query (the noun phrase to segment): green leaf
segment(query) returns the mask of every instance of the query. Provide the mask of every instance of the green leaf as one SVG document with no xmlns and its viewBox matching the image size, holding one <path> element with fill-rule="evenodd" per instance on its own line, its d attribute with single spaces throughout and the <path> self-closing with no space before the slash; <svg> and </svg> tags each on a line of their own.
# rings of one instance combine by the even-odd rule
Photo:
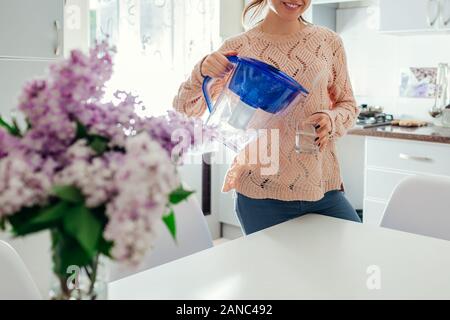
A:
<svg viewBox="0 0 450 320">
<path fill-rule="evenodd" d="M 80 245 L 85 251 L 88 256 L 92 258 L 97 253 L 99 241 L 101 234 L 102 227 L 101 223 L 88 208 L 85 207 L 83 203 L 78 205 L 71 207 L 64 216 L 63 220 L 63 224 L 65 232 L 72 237 L 77 240 Z"/>
<path fill-rule="evenodd" d="M 78 139 L 85 139 L 88 141 L 88 145 L 98 154 L 101 155 L 107 150 L 108 146 L 109 139 L 99 135 L 90 135 L 86 127 L 81 122 L 77 121 L 76 124 L 77 124 L 76 137 Z"/>
<path fill-rule="evenodd" d="M 16 125 L 11 125 L 6 122 L 1 116 L 0 118 L 0 127 L 1 127 L 5 128 L 8 132 L 10 134 L 14 136 L 16 136 L 20 137 L 21 135 L 20 131 L 17 127 Z"/>
<path fill-rule="evenodd" d="M 106 150 L 108 146 L 108 139 L 105 138 L 100 136 L 94 136 L 93 135 L 92 140 L 89 145 L 90 145 L 91 148 L 99 155 L 103 154 Z"/>
<path fill-rule="evenodd" d="M 111 257 L 111 253 L 110 252 L 113 246 L 113 242 L 107 240 L 102 237 L 101 237 L 99 242 L 98 249 L 99 252 L 106 256 Z"/>
<path fill-rule="evenodd" d="M 177 204 L 186 199 L 192 194 L 195 192 L 193 191 L 186 190 L 181 186 L 175 190 L 170 193 L 169 198 L 169 203 L 173 204 Z"/>
<path fill-rule="evenodd" d="M 168 215 L 163 216 L 163 221 L 167 227 L 174 240 L 176 240 L 176 226 L 175 215 L 173 210 L 172 207 Z"/>
<path fill-rule="evenodd" d="M 34 225 L 42 224 L 47 225 L 55 222 L 59 220 L 66 213 L 69 208 L 69 204 L 68 203 L 63 201 L 58 203 L 57 204 L 46 209 L 41 211 L 38 215 L 30 221 L 30 224 L 36 224 Z"/>
<path fill-rule="evenodd" d="M 8 222 L 11 224 L 13 232 L 16 236 L 23 235 L 33 232 L 28 225 L 29 221 L 36 217 L 41 211 L 47 208 L 33 207 L 26 207 L 12 215 L 8 216 Z M 41 231 L 39 229 L 35 231 Z"/>
<path fill-rule="evenodd" d="M 59 223 L 61 218 L 69 208 L 69 204 L 65 202 L 58 202 L 58 203 L 41 208 L 41 207 L 24 208 L 15 214 L 8 217 L 8 220 L 13 228 L 13 233 L 17 236 L 21 236 L 55 227 Z"/>
<path fill-rule="evenodd" d="M 1 217 L 0 220 L 0 229 L 1 231 L 5 231 L 6 229 L 6 219 L 5 217 Z"/>
<path fill-rule="evenodd" d="M 15 133 L 16 131 L 21 138 L 22 134 L 16 118 L 14 117 L 13 116 L 12 121 L 13 126 Z"/>
<path fill-rule="evenodd" d="M 78 121 L 76 123 L 76 136 L 77 140 L 80 139 L 84 139 L 88 137 L 88 135 L 87 128 L 82 124 Z"/>
<path fill-rule="evenodd" d="M 84 202 L 84 198 L 80 190 L 77 188 L 73 186 L 54 186 L 53 189 L 53 193 L 59 198 L 68 202 L 75 203 L 82 203 Z"/>
<path fill-rule="evenodd" d="M 92 264 L 93 260 L 80 245 L 78 241 L 58 227 L 51 230 L 52 239 L 53 267 L 54 272 L 63 279 L 66 279 L 71 275 L 67 273 L 68 267 L 73 266 L 83 267 Z"/>
</svg>

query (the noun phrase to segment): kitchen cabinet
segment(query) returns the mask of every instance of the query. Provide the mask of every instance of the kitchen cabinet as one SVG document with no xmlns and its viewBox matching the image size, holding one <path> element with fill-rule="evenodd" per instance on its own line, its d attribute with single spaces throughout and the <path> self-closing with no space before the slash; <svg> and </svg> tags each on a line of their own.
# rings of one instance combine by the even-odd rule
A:
<svg viewBox="0 0 450 320">
<path fill-rule="evenodd" d="M 64 16 L 64 1 L 60 0 L 2 0 L 0 3 L 0 37 L 1 41 L 0 52 L 0 57 L 41 58 L 50 59 L 54 59 L 63 55 L 63 40 L 64 34 L 63 30 Z"/>
<path fill-rule="evenodd" d="M 350 135 L 346 135 L 336 140 L 337 155 L 340 166 L 341 175 L 343 180 L 346 197 L 355 209 L 359 210 L 363 209 L 364 187 L 364 172 L 365 158 L 364 154 L 365 142 L 365 137 Z"/>
<path fill-rule="evenodd" d="M 89 24 L 88 19 L 89 11 L 88 2 L 84 0 L 0 0 L 0 89 L 0 115 L 7 118 L 11 111 L 16 107 L 21 89 L 26 81 L 30 79 L 43 76 L 50 64 L 68 55 L 71 49 L 77 48 L 87 52 L 89 44 Z"/>
<path fill-rule="evenodd" d="M 241 227 L 237 218 L 234 207 L 235 201 L 235 192 L 232 191 L 225 193 L 221 191 L 225 178 L 227 172 L 231 162 L 235 154 L 230 150 L 223 148 L 224 153 L 216 153 L 214 156 L 218 159 L 228 159 L 225 161 L 215 161 L 212 165 L 212 175 L 211 188 L 212 192 L 211 197 L 211 207 L 212 213 L 217 215 L 219 222 L 225 224 L 237 227 Z"/>
<path fill-rule="evenodd" d="M 450 31 L 450 0 L 441 0 L 440 14 L 439 25 L 440 23 L 440 28 Z"/>
<path fill-rule="evenodd" d="M 405 178 L 412 175 L 421 175 L 450 176 L 450 167 L 447 160 L 450 159 L 450 145 L 437 143 L 393 139 L 374 137 L 366 137 L 365 155 L 364 200 L 363 223 L 378 225 L 381 221 L 384 211 L 393 191 L 398 184 Z"/>
<path fill-rule="evenodd" d="M 450 0 L 380 0 L 379 4 L 380 8 L 380 31 L 388 33 L 412 33 L 446 32 L 450 31 Z M 406 12 L 408 14 L 402 14 Z"/>
<path fill-rule="evenodd" d="M 316 25 L 324 26 L 334 31 L 337 31 L 337 10 L 342 8 L 365 7 L 372 6 L 378 3 L 374 0 L 365 0 L 361 1 L 351 0 L 312 0 L 310 8 L 305 12 L 304 16 L 307 21 L 311 22 Z"/>
</svg>

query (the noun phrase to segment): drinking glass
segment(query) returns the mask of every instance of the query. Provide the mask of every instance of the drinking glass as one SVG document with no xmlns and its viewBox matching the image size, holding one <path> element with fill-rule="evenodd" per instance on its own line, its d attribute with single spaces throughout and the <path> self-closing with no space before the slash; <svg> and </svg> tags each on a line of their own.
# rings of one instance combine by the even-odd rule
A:
<svg viewBox="0 0 450 320">
<path fill-rule="evenodd" d="M 295 140 L 295 149 L 297 153 L 316 154 L 319 152 L 319 147 L 316 145 L 315 140 L 317 137 L 317 133 L 314 124 L 305 121 L 297 122 Z"/>
</svg>

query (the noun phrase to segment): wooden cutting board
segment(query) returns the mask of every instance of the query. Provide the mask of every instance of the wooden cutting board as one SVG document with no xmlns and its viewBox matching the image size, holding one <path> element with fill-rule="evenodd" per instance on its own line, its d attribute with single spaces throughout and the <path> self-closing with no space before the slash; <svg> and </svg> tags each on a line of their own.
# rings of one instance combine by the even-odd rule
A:
<svg viewBox="0 0 450 320">
<path fill-rule="evenodd" d="M 391 125 L 395 126 L 406 127 L 419 127 L 426 126 L 429 124 L 425 121 L 420 120 L 416 120 L 410 119 L 412 120 L 404 119 L 402 120 L 393 120 L 391 123 Z"/>
</svg>

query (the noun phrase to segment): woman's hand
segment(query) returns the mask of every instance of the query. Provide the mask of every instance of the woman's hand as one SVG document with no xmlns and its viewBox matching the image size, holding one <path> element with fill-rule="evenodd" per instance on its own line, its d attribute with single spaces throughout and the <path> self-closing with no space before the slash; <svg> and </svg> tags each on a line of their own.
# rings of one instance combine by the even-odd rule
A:
<svg viewBox="0 0 450 320">
<path fill-rule="evenodd" d="M 332 131 L 332 123 L 330 117 L 325 113 L 321 113 L 319 112 L 312 115 L 308 118 L 306 122 L 314 125 L 316 130 L 317 136 L 315 143 L 319 148 L 322 152 L 330 140 L 330 135 Z"/>
<path fill-rule="evenodd" d="M 201 64 L 200 69 L 202 76 L 208 76 L 212 78 L 221 78 L 225 77 L 227 73 L 233 69 L 233 64 L 228 60 L 226 56 L 233 55 L 237 55 L 237 52 L 231 51 L 224 54 L 219 52 L 215 52 L 209 55 L 205 58 Z"/>
</svg>

